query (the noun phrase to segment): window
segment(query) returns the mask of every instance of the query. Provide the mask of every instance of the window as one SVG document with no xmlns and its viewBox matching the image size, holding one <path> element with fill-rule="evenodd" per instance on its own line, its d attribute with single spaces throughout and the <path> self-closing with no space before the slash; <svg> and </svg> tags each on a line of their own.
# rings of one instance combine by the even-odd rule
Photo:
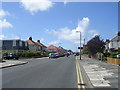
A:
<svg viewBox="0 0 120 90">
<path fill-rule="evenodd" d="M 21 47 L 22 45 L 22 41 L 21 40 L 19 44 L 20 44 Z"/>
<path fill-rule="evenodd" d="M 28 45 L 26 41 L 25 44 L 26 48 Z"/>
<path fill-rule="evenodd" d="M 13 40 L 13 46 L 16 46 L 16 40 Z"/>
</svg>

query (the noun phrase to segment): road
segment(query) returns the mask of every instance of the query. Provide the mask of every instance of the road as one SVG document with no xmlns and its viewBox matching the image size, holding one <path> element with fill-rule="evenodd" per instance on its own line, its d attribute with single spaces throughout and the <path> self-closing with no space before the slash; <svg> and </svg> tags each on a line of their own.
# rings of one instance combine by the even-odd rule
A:
<svg viewBox="0 0 120 90">
<path fill-rule="evenodd" d="M 82 82 L 81 81 L 79 77 L 78 79 L 79 75 L 77 71 L 78 64 L 76 68 L 76 60 L 74 56 L 69 56 L 71 57 L 62 57 L 54 59 L 47 59 L 49 58 L 43 59 L 36 59 L 32 60 L 27 64 L 17 66 L 6 68 L 5 67 L 2 71 L 2 80 L 3 78 L 2 87 L 5 88 L 83 88 L 79 86 L 78 85 L 78 81 Z M 82 79 L 86 81 L 84 82 L 89 82 L 88 80 L 84 79 Z M 81 70 L 83 73 L 82 67 Z M 80 71 L 79 72 L 80 74 Z"/>
</svg>

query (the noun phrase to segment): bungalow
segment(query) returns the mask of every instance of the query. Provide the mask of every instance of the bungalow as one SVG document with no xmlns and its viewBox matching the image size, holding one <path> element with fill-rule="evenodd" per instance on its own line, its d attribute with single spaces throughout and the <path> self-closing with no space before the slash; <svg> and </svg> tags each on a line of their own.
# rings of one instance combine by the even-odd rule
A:
<svg viewBox="0 0 120 90">
<path fill-rule="evenodd" d="M 0 42 L 2 42 L 2 52 L 4 53 L 5 52 L 12 53 L 23 52 L 28 50 L 28 43 L 25 41 L 19 39 L 17 40 L 1 40 Z"/>
</svg>

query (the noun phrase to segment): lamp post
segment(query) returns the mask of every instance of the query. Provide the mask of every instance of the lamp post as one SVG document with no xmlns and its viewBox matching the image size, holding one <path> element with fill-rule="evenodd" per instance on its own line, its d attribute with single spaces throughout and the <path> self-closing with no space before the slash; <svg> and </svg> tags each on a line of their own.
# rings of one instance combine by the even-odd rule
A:
<svg viewBox="0 0 120 90">
<path fill-rule="evenodd" d="M 80 51 L 80 61 L 81 59 L 81 32 L 79 31 L 75 31 L 80 33 L 80 49 L 79 47 Z"/>
</svg>

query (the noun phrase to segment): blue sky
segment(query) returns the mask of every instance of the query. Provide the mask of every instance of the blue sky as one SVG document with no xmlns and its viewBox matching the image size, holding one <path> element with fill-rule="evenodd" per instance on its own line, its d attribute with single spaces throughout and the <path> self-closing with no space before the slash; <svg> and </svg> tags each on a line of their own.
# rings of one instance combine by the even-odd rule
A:
<svg viewBox="0 0 120 90">
<path fill-rule="evenodd" d="M 86 41 L 86 42 L 92 38 L 93 36 L 98 34 L 100 35 L 102 39 L 110 39 L 116 36 L 116 32 L 118 31 L 118 3 L 116 2 L 108 3 L 110 2 L 103 2 L 99 3 L 95 2 L 84 2 L 86 3 L 78 2 L 70 2 L 66 4 L 62 2 L 47 2 L 49 0 L 45 0 L 46 2 L 44 3 L 39 5 L 39 3 L 33 3 L 33 5 L 27 3 L 21 2 L 6 2 L 2 3 L 2 10 L 3 10 L 5 14 L 3 15 L 2 16 L 1 22 L 7 23 L 8 26 L 6 26 L 2 27 L 2 35 L 1 35 L 3 39 L 17 39 L 21 37 L 21 39 L 26 40 L 28 39 L 28 37 L 32 36 L 34 41 L 40 39 L 42 43 L 48 46 L 52 44 L 56 45 L 56 46 L 60 45 L 67 49 L 71 49 L 75 51 L 77 50 L 77 46 L 79 46 L 79 33 L 75 33 L 75 31 L 81 31 L 82 33 L 82 44 L 85 37 Z"/>
</svg>

